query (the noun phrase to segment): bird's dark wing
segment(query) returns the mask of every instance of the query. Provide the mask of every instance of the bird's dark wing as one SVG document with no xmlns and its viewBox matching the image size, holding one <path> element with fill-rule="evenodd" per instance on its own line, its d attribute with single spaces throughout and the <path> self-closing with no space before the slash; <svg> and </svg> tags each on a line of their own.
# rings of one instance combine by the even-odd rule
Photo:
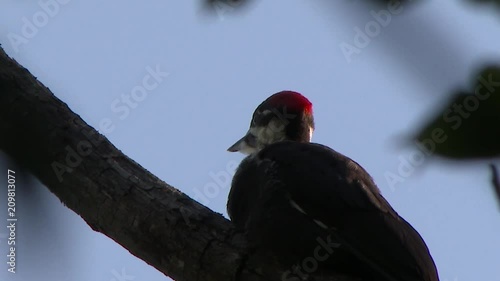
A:
<svg viewBox="0 0 500 281">
<path fill-rule="evenodd" d="M 256 186 L 260 186 L 260 178 L 265 176 L 265 174 L 259 171 L 259 167 L 254 160 L 255 155 L 250 155 L 241 162 L 233 178 L 232 185 L 228 198 L 227 208 L 228 214 L 232 222 L 240 229 L 244 229 L 253 206 L 260 196 L 260 195 Z"/>
<path fill-rule="evenodd" d="M 267 147 L 256 155 L 246 159 L 235 176 L 233 186 L 243 187 L 245 191 L 238 194 L 240 200 L 235 200 L 238 206 L 233 206 L 232 211 L 235 220 L 248 224 L 253 220 L 258 221 L 252 228 L 265 218 L 273 217 L 273 222 L 288 221 L 281 228 L 289 224 L 310 222 L 317 225 L 315 232 L 320 228 L 331 233 L 342 249 L 350 253 L 384 278 L 379 280 L 438 281 L 437 272 L 433 261 L 423 240 L 416 230 L 397 214 L 382 196 L 372 179 L 364 169 L 355 162 L 327 147 L 318 144 L 289 142 L 280 142 Z M 231 199 L 228 206 L 231 210 Z M 280 231 L 274 228 L 273 232 Z M 292 216 L 291 209 L 295 212 Z"/>
</svg>

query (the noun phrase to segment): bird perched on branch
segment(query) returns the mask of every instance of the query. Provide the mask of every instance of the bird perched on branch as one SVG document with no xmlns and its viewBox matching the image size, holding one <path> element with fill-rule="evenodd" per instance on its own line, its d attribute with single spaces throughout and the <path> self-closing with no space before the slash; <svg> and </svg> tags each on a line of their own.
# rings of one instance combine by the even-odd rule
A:
<svg viewBox="0 0 500 281">
<path fill-rule="evenodd" d="M 232 222 L 246 234 L 251 246 L 266 250 L 280 258 L 281 262 L 291 265 L 291 270 L 283 273 L 282 280 L 307 280 L 308 276 L 316 270 L 323 269 L 354 276 L 366 281 L 439 281 L 437 270 L 424 240 L 413 227 L 395 212 L 382 195 L 371 177 L 358 163 L 326 146 L 310 142 L 314 128 L 312 104 L 306 97 L 294 91 L 282 91 L 271 96 L 259 105 L 253 115 L 249 129 L 245 136 L 230 147 L 227 151 L 249 154 L 241 163 L 233 179 L 227 207 Z"/>
</svg>

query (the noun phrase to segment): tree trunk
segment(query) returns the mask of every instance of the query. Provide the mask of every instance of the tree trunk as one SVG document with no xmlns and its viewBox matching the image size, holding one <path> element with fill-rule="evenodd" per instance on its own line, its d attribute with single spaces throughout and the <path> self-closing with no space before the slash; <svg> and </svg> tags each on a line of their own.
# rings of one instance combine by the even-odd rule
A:
<svg viewBox="0 0 500 281">
<path fill-rule="evenodd" d="M 136 256 L 177 281 L 216 281 L 235 280 L 239 281 L 262 280 L 300 280 L 297 278 L 283 278 L 283 273 L 291 269 L 280 267 L 273 259 L 247 250 L 244 236 L 236 232 L 230 222 L 156 177 L 122 153 L 105 138 L 74 113 L 24 68 L 11 58 L 0 48 L 0 147 L 22 166 L 28 169 L 67 206 L 83 218 L 91 228 L 104 234 L 124 247 Z M 309 280 L 355 280 L 315 272 Z"/>
</svg>

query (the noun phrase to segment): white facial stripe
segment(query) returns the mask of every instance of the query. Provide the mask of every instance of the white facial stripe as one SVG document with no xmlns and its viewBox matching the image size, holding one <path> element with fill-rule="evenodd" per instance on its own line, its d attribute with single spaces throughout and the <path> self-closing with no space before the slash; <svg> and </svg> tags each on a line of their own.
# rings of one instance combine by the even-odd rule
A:
<svg viewBox="0 0 500 281">
<path fill-rule="evenodd" d="M 313 134 L 314 129 L 311 127 L 309 127 L 309 142 L 311 142 Z"/>
<path fill-rule="evenodd" d="M 307 215 L 307 213 L 293 200 L 291 198 L 289 202 L 292 207 L 293 208 L 297 210 L 303 214 Z M 316 224 L 322 228 L 327 229 L 328 229 L 328 226 L 321 221 L 316 219 L 313 219 L 313 220 Z"/>
<path fill-rule="evenodd" d="M 300 212 L 304 214 L 306 214 L 306 213 L 294 200 L 290 199 L 290 205 L 294 208 L 298 210 Z"/>
<path fill-rule="evenodd" d="M 314 219 L 312 220 L 321 227 L 325 229 L 328 229 L 327 225 L 326 225 L 322 222 L 318 220 Z"/>
<path fill-rule="evenodd" d="M 257 127 L 252 127 L 249 131 L 255 136 L 257 140 L 257 144 L 259 149 L 263 148 L 266 145 L 276 142 L 284 140 L 286 138 L 285 133 L 285 125 L 280 119 L 274 118 L 269 122 L 267 126 Z"/>
</svg>

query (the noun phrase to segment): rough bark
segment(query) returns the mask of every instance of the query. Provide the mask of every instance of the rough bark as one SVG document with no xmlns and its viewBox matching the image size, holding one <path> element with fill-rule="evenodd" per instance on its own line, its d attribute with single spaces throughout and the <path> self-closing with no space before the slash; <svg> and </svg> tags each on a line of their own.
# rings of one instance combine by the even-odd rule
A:
<svg viewBox="0 0 500 281">
<path fill-rule="evenodd" d="M 230 222 L 156 177 L 122 153 L 105 138 L 74 113 L 24 68 L 11 58 L 0 48 L 0 148 L 21 165 L 29 170 L 67 206 L 83 218 L 91 228 L 106 235 L 124 247 L 136 256 L 177 281 L 194 281 L 199 280 L 212 281 L 235 280 L 241 281 L 282 280 L 282 273 L 287 270 L 273 261 L 273 257 L 266 257 L 258 253 L 251 253 L 246 249 L 244 236 L 236 232 Z M 314 272 L 310 280 L 355 280 Z"/>
</svg>

